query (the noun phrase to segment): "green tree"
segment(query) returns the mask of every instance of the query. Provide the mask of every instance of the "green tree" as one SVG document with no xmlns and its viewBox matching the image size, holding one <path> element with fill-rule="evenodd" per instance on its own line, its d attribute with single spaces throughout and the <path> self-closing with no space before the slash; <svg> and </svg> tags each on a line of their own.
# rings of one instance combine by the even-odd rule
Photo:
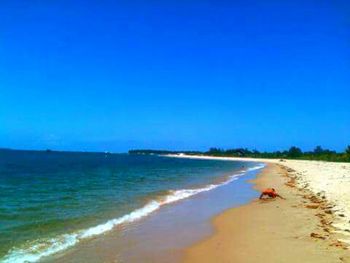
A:
<svg viewBox="0 0 350 263">
<path fill-rule="evenodd" d="M 346 151 L 345 149 L 346 154 L 350 156 L 350 145 L 348 147 L 347 145 Z"/>
<path fill-rule="evenodd" d="M 317 154 L 322 154 L 324 150 L 323 150 L 321 146 L 317 146 L 314 150 L 314 154 L 319 155 Z"/>
<path fill-rule="evenodd" d="M 288 153 L 288 157 L 292 158 L 296 158 L 302 156 L 303 153 L 302 152 L 300 148 L 293 146 L 289 149 Z"/>
</svg>

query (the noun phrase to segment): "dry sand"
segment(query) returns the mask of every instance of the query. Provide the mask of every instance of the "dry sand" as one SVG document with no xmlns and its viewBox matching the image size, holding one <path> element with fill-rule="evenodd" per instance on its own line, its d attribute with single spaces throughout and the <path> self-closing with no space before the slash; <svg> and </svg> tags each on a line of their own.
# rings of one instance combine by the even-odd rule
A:
<svg viewBox="0 0 350 263">
<path fill-rule="evenodd" d="M 185 262 L 234 262 L 241 263 L 258 262 L 262 260 L 269 262 L 350 262 L 350 253 L 348 247 L 350 243 L 350 164 L 315 161 L 286 160 L 239 158 L 219 158 L 228 160 L 259 161 L 269 164 L 254 182 L 259 190 L 268 187 L 275 187 L 287 200 L 278 199 L 267 201 L 256 200 L 245 206 L 229 210 L 214 218 L 213 223 L 216 230 L 213 236 L 187 249 L 185 253 Z M 202 158 L 211 159 L 216 157 L 193 156 L 190 158 Z"/>
<path fill-rule="evenodd" d="M 295 187 L 295 178 L 289 176 L 286 170 L 271 163 L 255 180 L 256 186 L 260 190 L 268 186 L 274 186 L 287 200 L 278 199 L 262 201 L 256 200 L 245 206 L 228 210 L 214 219 L 215 234 L 209 238 L 187 249 L 185 256 L 185 262 L 197 263 L 195 262 L 233 262 L 238 263 L 263 262 L 318 262 L 322 263 L 337 262 L 350 262 L 349 250 L 345 250 L 345 245 L 337 241 L 340 237 L 329 224 L 333 219 L 333 215 L 325 213 L 324 207 L 329 206 L 323 199 L 315 196 L 307 190 L 300 190 Z M 309 205 L 316 208 L 305 208 Z"/>
</svg>

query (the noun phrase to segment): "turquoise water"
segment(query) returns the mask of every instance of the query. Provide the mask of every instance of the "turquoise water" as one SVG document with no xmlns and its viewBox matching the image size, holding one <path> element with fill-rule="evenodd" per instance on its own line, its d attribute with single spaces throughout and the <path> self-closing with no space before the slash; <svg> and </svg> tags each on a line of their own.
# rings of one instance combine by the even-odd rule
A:
<svg viewBox="0 0 350 263">
<path fill-rule="evenodd" d="M 137 155 L 92 153 L 44 152 L 25 151 L 0 151 L 0 261 L 7 262 L 36 262 L 44 257 L 74 246 L 81 241 L 107 232 L 119 225 L 138 220 L 159 209 L 164 205 L 182 200 L 204 191 L 209 191 L 221 184 L 228 182 L 233 178 L 228 175 L 237 174 L 257 164 L 227 161 L 199 160 Z"/>
</svg>

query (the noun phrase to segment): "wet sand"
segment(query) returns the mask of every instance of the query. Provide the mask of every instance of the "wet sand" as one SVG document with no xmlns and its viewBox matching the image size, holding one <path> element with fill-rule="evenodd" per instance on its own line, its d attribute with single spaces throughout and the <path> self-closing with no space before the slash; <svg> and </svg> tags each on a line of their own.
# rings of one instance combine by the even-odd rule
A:
<svg viewBox="0 0 350 263">
<path fill-rule="evenodd" d="M 146 263 L 148 262 L 175 263 L 183 261 L 183 252 L 186 248 L 199 241 L 209 237 L 214 233 L 210 220 L 215 216 L 230 208 L 243 205 L 251 201 L 258 193 L 247 181 L 254 179 L 261 170 L 251 170 L 242 174 L 242 170 L 237 170 L 224 175 L 217 180 L 214 184 L 223 184 L 216 188 L 165 206 L 146 217 L 128 224 L 118 226 L 117 228 L 105 234 L 80 243 L 72 248 L 56 254 L 43 260 L 42 262 L 83 263 L 110 262 L 139 262 Z M 229 178 L 235 174 L 237 175 L 231 183 L 225 183 Z"/>
<path fill-rule="evenodd" d="M 186 249 L 184 262 L 194 263 L 219 262 L 249 263 L 254 262 L 316 262 L 320 263 L 339 262 L 350 262 L 350 254 L 345 244 L 339 241 L 343 238 L 342 234 L 338 234 L 331 224 L 334 219 L 334 215 L 331 211 L 331 205 L 321 196 L 317 196 L 305 188 L 301 189 L 296 182 L 297 178 L 293 170 L 276 164 L 270 164 L 253 182 L 258 190 L 268 187 L 273 187 L 288 200 L 277 199 L 262 201 L 257 199 L 245 206 L 228 210 L 213 219 L 215 233 L 210 237 Z"/>
</svg>

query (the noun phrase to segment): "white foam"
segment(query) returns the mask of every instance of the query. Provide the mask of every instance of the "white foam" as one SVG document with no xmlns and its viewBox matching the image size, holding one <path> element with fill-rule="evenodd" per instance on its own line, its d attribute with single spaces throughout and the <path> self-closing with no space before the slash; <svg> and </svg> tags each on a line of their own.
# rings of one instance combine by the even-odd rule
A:
<svg viewBox="0 0 350 263">
<path fill-rule="evenodd" d="M 88 238 L 104 233 L 111 230 L 112 229 L 116 226 L 125 223 L 129 223 L 139 219 L 153 212 L 158 209 L 162 205 L 157 201 L 151 201 L 143 207 L 123 216 L 119 218 L 110 220 L 103 224 L 101 224 L 83 231 L 81 235 L 79 236 L 81 239 Z"/>
<path fill-rule="evenodd" d="M 212 190 L 218 187 L 226 184 L 233 181 L 239 179 L 234 177 L 233 177 L 229 179 L 229 180 L 217 185 L 213 184 L 207 186 L 203 188 L 197 189 L 186 189 L 182 190 L 172 191 L 172 194 L 167 196 L 166 197 L 163 204 L 166 204 L 178 201 L 182 199 L 184 199 L 200 193 Z"/>
<path fill-rule="evenodd" d="M 251 171 L 261 169 L 265 167 L 265 164 L 260 164 L 258 165 L 247 169 L 247 171 Z"/>
<path fill-rule="evenodd" d="M 9 252 L 0 262 L 13 263 L 35 262 L 43 257 L 48 256 L 73 246 L 78 242 L 77 234 L 66 234 L 59 237 L 52 239 L 42 240 L 35 244 L 27 248 L 21 249 L 14 249 Z"/>
<path fill-rule="evenodd" d="M 69 234 L 65 234 L 52 239 L 38 240 L 32 245 L 25 248 L 15 248 L 9 251 L 9 252 L 0 262 L 5 263 L 13 263 L 36 262 L 42 258 L 53 254 L 71 247 L 75 245 L 84 239 L 86 239 L 108 232 L 118 225 L 132 222 L 140 219 L 159 209 L 161 206 L 181 200 L 185 199 L 203 192 L 206 192 L 227 184 L 238 179 L 238 177 L 244 175 L 244 173 L 234 175 L 230 176 L 228 180 L 218 184 L 211 184 L 201 188 L 170 191 L 171 194 L 167 195 L 159 201 L 153 200 L 151 201 L 141 208 L 137 209 L 132 212 L 121 217 L 109 220 L 105 223 Z M 265 165 L 258 164 L 260 165 L 246 169 L 246 172 L 263 168 Z"/>
</svg>

